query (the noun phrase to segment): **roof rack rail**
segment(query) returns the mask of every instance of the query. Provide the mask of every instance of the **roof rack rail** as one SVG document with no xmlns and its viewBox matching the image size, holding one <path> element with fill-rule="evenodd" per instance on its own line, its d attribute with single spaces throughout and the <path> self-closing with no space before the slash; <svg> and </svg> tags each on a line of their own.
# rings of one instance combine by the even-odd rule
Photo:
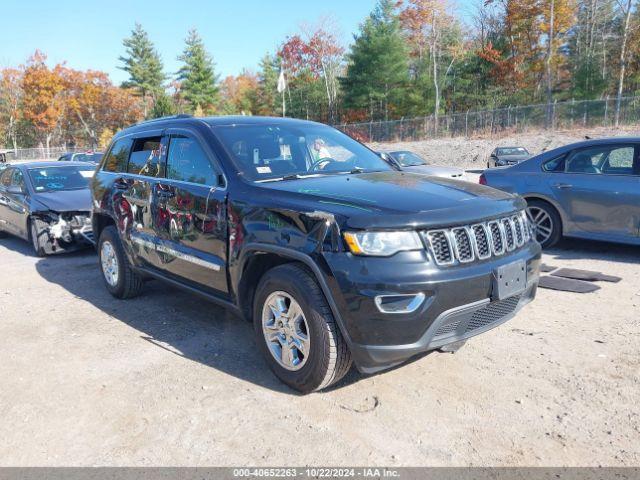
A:
<svg viewBox="0 0 640 480">
<path fill-rule="evenodd" d="M 178 114 L 176 115 L 166 116 L 148 120 L 141 121 L 133 125 L 140 125 L 152 123 L 157 122 L 174 119 L 193 118 L 193 115 L 187 114 Z"/>
</svg>

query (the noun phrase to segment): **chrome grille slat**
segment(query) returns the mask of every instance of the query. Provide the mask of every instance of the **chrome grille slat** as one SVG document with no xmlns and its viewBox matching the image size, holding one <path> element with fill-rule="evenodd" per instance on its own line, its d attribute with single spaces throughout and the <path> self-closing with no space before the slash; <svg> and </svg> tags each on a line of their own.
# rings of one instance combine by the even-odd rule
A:
<svg viewBox="0 0 640 480">
<path fill-rule="evenodd" d="M 505 246 L 503 229 L 498 221 L 492 221 L 488 223 L 491 236 L 491 240 L 493 252 L 496 256 L 502 255 L 505 251 Z"/>
<path fill-rule="evenodd" d="M 515 216 L 511 218 L 512 223 L 514 227 L 515 237 L 515 239 L 517 247 L 521 247 L 524 243 L 524 236 L 520 217 L 519 216 Z"/>
<path fill-rule="evenodd" d="M 458 263 L 469 263 L 475 260 L 484 260 L 494 256 L 499 256 L 523 246 L 532 239 L 529 222 L 524 211 L 517 214 L 471 225 L 426 231 L 421 232 L 437 265 L 446 266 Z"/>
<path fill-rule="evenodd" d="M 516 245 L 514 235 L 512 222 L 509 218 L 505 218 L 501 220 L 501 224 L 503 228 L 504 232 L 506 247 L 507 251 L 511 251 L 515 249 Z"/>
<path fill-rule="evenodd" d="M 485 259 L 491 257 L 491 246 L 489 240 L 489 233 L 488 229 L 485 225 L 481 224 L 477 224 L 470 227 L 473 234 L 473 239 L 476 253 L 479 259 Z"/>
<path fill-rule="evenodd" d="M 440 265 L 449 265 L 455 262 L 448 233 L 446 230 L 435 230 L 427 232 L 426 237 L 433 253 L 437 264 Z"/>
<path fill-rule="evenodd" d="M 475 258 L 473 246 L 469 232 L 466 227 L 459 227 L 451 229 L 456 257 L 461 263 L 467 263 L 473 261 Z"/>
</svg>

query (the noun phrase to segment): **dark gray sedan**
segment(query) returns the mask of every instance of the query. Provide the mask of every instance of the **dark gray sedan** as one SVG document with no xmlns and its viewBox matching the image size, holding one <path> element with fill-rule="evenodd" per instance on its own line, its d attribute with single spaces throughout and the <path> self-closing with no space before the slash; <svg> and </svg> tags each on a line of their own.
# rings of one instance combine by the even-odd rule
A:
<svg viewBox="0 0 640 480">
<path fill-rule="evenodd" d="M 487 163 L 487 168 L 493 166 L 497 167 L 514 165 L 531 158 L 531 155 L 527 149 L 523 147 L 513 146 L 515 147 L 498 147 L 491 153 L 489 161 Z"/>
<path fill-rule="evenodd" d="M 480 177 L 480 183 L 523 196 L 528 201 L 528 214 L 536 229 L 537 240 L 545 247 L 551 246 L 564 236 L 640 245 L 640 138 L 625 138 L 599 139 L 572 144 L 548 151 L 510 168 L 486 170 Z"/>
<path fill-rule="evenodd" d="M 0 173 L 0 236 L 8 233 L 30 241 L 37 256 L 74 250 L 92 244 L 92 233 L 90 217 L 91 203 L 88 183 L 94 172 L 95 166 L 85 163 L 66 162 L 62 164 L 57 162 L 35 162 L 9 166 Z"/>
</svg>

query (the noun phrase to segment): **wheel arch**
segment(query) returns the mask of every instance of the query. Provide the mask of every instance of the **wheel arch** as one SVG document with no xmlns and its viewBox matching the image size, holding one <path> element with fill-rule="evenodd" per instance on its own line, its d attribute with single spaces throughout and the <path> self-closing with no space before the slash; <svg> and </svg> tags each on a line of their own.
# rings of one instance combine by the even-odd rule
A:
<svg viewBox="0 0 640 480">
<path fill-rule="evenodd" d="M 540 201 L 549 204 L 558 214 L 560 218 L 561 222 L 560 227 L 561 231 L 561 235 L 565 235 L 566 225 L 568 224 L 568 220 L 564 212 L 558 203 L 546 196 L 537 194 L 526 194 L 522 196 L 528 204 L 530 200 Z"/>
<path fill-rule="evenodd" d="M 116 224 L 114 219 L 110 215 L 103 213 L 98 212 L 94 212 L 92 216 L 92 228 L 95 241 L 96 249 L 98 244 L 101 232 L 108 226 Z"/>
<path fill-rule="evenodd" d="M 264 273 L 275 266 L 289 263 L 298 262 L 303 264 L 308 268 L 320 287 L 328 303 L 334 317 L 347 344 L 351 347 L 351 341 L 331 291 L 318 265 L 308 254 L 287 248 L 273 245 L 253 243 L 245 245 L 240 266 L 240 275 L 236 287 L 238 306 L 248 320 L 252 318 L 253 298 L 259 280 Z M 257 272 L 259 277 L 254 277 Z"/>
</svg>

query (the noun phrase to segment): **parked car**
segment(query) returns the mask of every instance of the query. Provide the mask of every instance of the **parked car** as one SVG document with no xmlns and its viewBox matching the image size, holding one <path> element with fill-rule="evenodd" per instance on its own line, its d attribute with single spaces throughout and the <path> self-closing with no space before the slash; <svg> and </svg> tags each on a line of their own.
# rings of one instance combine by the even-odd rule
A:
<svg viewBox="0 0 640 480">
<path fill-rule="evenodd" d="M 527 149 L 523 147 L 496 147 L 490 155 L 489 161 L 487 163 L 487 169 L 492 166 L 496 167 L 516 165 L 532 157 Z"/>
<path fill-rule="evenodd" d="M 464 170 L 455 167 L 439 166 L 430 164 L 416 153 L 409 151 L 393 151 L 389 152 L 380 152 L 387 155 L 404 171 L 415 172 L 438 177 L 464 179 Z"/>
<path fill-rule="evenodd" d="M 93 224 L 105 287 L 117 298 L 130 298 L 141 292 L 144 277 L 158 278 L 209 299 L 253 321 L 257 346 L 276 375 L 286 384 L 303 392 L 319 390 L 339 380 L 354 362 L 361 372 L 371 373 L 397 365 L 418 354 L 439 348 L 454 349 L 467 339 L 503 323 L 535 297 L 541 248 L 530 237 L 522 198 L 475 184 L 398 171 L 362 144 L 328 126 L 301 120 L 258 117 L 187 118 L 180 116 L 141 123 L 117 133 L 92 181 Z"/>
<path fill-rule="evenodd" d="M 0 234 L 8 233 L 30 241 L 37 256 L 72 251 L 92 244 L 92 236 L 90 216 L 91 207 L 88 181 L 93 174 L 95 168 L 84 163 L 70 163 L 62 165 L 56 162 L 35 162 L 8 166 L 0 175 Z"/>
<path fill-rule="evenodd" d="M 90 152 L 78 153 L 68 152 L 59 157 L 57 161 L 65 161 L 84 162 L 96 164 L 100 162 L 104 153 L 98 152 Z"/>
<path fill-rule="evenodd" d="M 545 152 L 524 163 L 505 169 L 486 170 L 481 176 L 480 183 L 523 196 L 528 203 L 528 215 L 535 227 L 537 239 L 544 247 L 551 247 L 563 236 L 640 245 L 640 138 L 614 138 L 584 141 Z"/>
</svg>

